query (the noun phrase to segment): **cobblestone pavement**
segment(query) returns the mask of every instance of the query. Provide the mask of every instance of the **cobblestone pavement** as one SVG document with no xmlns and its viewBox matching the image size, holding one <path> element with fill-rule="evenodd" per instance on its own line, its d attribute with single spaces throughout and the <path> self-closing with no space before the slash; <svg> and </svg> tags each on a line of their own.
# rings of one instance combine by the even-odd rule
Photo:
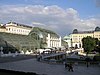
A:
<svg viewBox="0 0 100 75">
<path fill-rule="evenodd" d="M 29 59 L 27 60 L 23 60 L 14 62 L 0 63 L 0 68 L 2 69 L 6 69 L 20 71 L 30 72 L 34 72 L 38 74 L 51 75 L 100 75 L 100 66 L 94 65 L 95 66 L 92 65 L 87 68 L 86 65 L 75 65 L 74 68 L 74 72 L 70 72 L 65 69 L 63 64 L 49 64 L 41 62 L 36 61 L 36 59 Z"/>
</svg>

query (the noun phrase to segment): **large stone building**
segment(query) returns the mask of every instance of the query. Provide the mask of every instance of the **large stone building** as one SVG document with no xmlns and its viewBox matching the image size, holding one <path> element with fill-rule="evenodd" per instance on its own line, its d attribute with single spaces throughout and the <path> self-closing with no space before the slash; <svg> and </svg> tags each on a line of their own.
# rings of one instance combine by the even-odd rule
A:
<svg viewBox="0 0 100 75">
<path fill-rule="evenodd" d="M 49 33 L 47 37 L 46 36 L 47 43 L 47 47 L 51 48 L 50 47 L 52 48 L 53 47 L 61 47 L 61 37 L 51 37 L 51 35 Z"/>
<path fill-rule="evenodd" d="M 68 39 L 65 37 L 64 38 L 69 44 L 69 47 L 76 47 L 77 45 L 78 48 L 82 48 L 82 39 L 85 37 L 89 36 L 94 38 L 98 38 L 96 39 L 100 40 L 100 28 L 98 27 L 96 27 L 94 31 L 79 31 L 76 29 L 72 31 L 74 32 L 70 34 L 70 39 Z M 67 41 L 69 40 L 69 42 Z"/>
<path fill-rule="evenodd" d="M 66 35 L 63 39 L 66 43 L 67 42 L 68 47 L 69 47 L 73 46 L 71 44 L 71 36 L 70 35 Z"/>
<path fill-rule="evenodd" d="M 32 27 L 30 26 L 25 25 L 14 22 L 9 22 L 3 25 L 1 25 L 0 30 L 2 32 L 10 33 L 15 34 L 28 35 L 32 29 Z"/>
<path fill-rule="evenodd" d="M 34 27 L 30 34 L 28 35 L 33 35 L 33 39 L 34 38 L 41 43 L 41 46 L 39 47 L 47 48 L 60 47 L 61 47 L 61 37 L 55 33 L 49 30 L 43 29 L 38 27 Z"/>
<path fill-rule="evenodd" d="M 35 50 L 37 48 L 50 48 L 57 47 L 55 48 L 60 47 L 62 46 L 61 37 L 52 31 L 44 29 L 38 27 L 34 27 L 28 26 L 14 22 L 8 22 L 10 23 L 0 25 L 0 40 L 1 42 L 2 40 L 2 44 L 0 41 L 0 47 L 2 46 L 4 49 L 5 50 L 10 50 L 15 49 L 22 50 L 26 51 L 24 50 Z"/>
</svg>

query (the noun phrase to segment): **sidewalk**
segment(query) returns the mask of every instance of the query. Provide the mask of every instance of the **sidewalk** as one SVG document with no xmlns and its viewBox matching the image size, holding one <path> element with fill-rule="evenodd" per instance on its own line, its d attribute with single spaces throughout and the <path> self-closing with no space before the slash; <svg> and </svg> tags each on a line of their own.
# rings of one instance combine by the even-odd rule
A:
<svg viewBox="0 0 100 75">
<path fill-rule="evenodd" d="M 86 65 L 78 65 L 74 66 L 74 72 L 69 72 L 65 69 L 63 64 L 58 65 L 60 64 L 49 64 L 36 61 L 36 59 L 27 59 L 29 60 L 24 60 L 13 62 L 4 63 L 0 63 L 0 68 L 2 69 L 6 69 L 19 71 L 32 72 L 39 74 L 52 75 L 100 75 L 100 66 L 94 66 L 96 65 L 92 66 L 91 66 L 87 68 Z"/>
<path fill-rule="evenodd" d="M 6 57 L 0 57 L 0 65 L 1 63 L 12 62 L 24 60 L 31 59 L 37 57 L 34 55 L 18 55 L 14 57 L 10 56 Z"/>
</svg>

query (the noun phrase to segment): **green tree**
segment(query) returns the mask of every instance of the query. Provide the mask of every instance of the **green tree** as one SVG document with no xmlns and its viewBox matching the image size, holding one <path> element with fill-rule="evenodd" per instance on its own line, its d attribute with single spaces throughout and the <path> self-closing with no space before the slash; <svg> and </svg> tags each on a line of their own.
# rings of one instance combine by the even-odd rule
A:
<svg viewBox="0 0 100 75">
<path fill-rule="evenodd" d="M 93 50 L 94 50 L 94 49 L 96 46 L 96 42 L 95 38 L 93 38 L 89 36 L 85 37 L 82 39 L 82 40 L 84 51 L 88 53 L 87 54 Z"/>
</svg>

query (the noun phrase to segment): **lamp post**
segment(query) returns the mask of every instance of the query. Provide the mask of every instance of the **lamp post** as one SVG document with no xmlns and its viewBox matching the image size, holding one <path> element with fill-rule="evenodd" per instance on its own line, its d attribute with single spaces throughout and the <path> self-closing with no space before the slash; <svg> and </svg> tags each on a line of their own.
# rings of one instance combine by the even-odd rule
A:
<svg viewBox="0 0 100 75">
<path fill-rule="evenodd" d="M 0 57 L 3 53 L 2 50 L 3 52 L 3 47 L 1 45 L 0 50 Z"/>
<path fill-rule="evenodd" d="M 71 48 L 72 46 L 72 38 L 70 39 L 71 41 Z"/>
</svg>

